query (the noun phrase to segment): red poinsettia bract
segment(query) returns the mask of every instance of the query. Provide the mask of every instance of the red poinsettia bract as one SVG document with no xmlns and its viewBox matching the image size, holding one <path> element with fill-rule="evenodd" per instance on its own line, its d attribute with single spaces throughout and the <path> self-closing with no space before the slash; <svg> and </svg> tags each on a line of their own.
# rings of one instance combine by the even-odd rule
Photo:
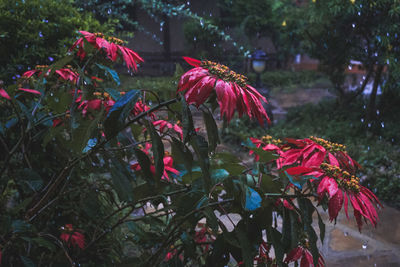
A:
<svg viewBox="0 0 400 267">
<path fill-rule="evenodd" d="M 101 33 L 92 33 L 85 31 L 79 31 L 84 37 L 78 39 L 73 45 L 70 49 L 70 51 L 77 47 L 78 47 L 78 51 L 77 55 L 82 59 L 87 55 L 84 48 L 84 39 L 98 50 L 106 51 L 107 56 L 111 61 L 116 62 L 117 58 L 121 58 L 125 63 L 128 69 L 137 71 L 137 64 L 145 61 L 137 54 L 137 53 L 130 49 L 122 45 L 125 42 L 115 37 L 106 36 Z"/>
<path fill-rule="evenodd" d="M 262 126 L 265 120 L 269 122 L 269 118 L 261 102 L 267 102 L 264 96 L 258 93 L 256 89 L 246 83 L 247 79 L 245 76 L 235 73 L 226 66 L 210 61 L 201 61 L 192 58 L 184 57 L 187 62 L 195 67 L 184 74 L 183 74 L 178 85 L 178 92 L 184 92 L 185 99 L 190 104 L 194 104 L 198 107 L 206 101 L 215 89 L 218 103 L 220 107 L 221 117 L 224 116 L 229 122 L 234 114 L 235 110 L 237 110 L 240 118 L 243 114 L 247 114 L 251 118 L 256 118 Z"/>
<path fill-rule="evenodd" d="M 78 247 L 81 249 L 84 249 L 85 243 L 85 239 L 83 234 L 75 230 L 74 229 L 72 225 L 73 224 L 67 224 L 63 227 L 61 227 L 62 231 L 63 231 L 60 236 L 60 239 L 64 241 L 69 247 L 73 246 Z"/>
<path fill-rule="evenodd" d="M 183 138 L 183 132 L 182 127 L 177 124 L 173 124 L 167 121 L 163 120 L 156 120 L 158 121 L 154 121 L 153 124 L 155 127 L 158 126 L 159 126 L 159 130 L 162 134 L 163 133 L 168 129 L 172 129 L 179 135 L 182 140 Z"/>
<path fill-rule="evenodd" d="M 286 172 L 291 175 L 308 176 L 312 176 L 316 178 L 312 180 L 317 186 L 317 193 L 321 201 L 325 195 L 328 197 L 328 211 L 331 221 L 336 218 L 343 206 L 347 217 L 348 217 L 348 202 L 350 201 L 354 211 L 353 212 L 356 219 L 359 230 L 361 231 L 362 225 L 362 218 L 364 218 L 365 222 L 370 221 L 373 226 L 377 226 L 378 217 L 376 207 L 382 207 L 382 205 L 374 194 L 368 189 L 359 184 L 359 178 L 353 175 L 337 166 L 326 163 L 322 163 L 319 168 L 311 168 L 299 166 L 287 169 Z"/>
<path fill-rule="evenodd" d="M 73 83 L 76 83 L 78 79 L 79 76 L 80 75 L 71 69 L 70 70 L 70 65 L 65 68 L 59 69 L 54 72 L 59 75 L 62 80 L 69 81 Z M 46 65 L 36 65 L 35 69 L 27 71 L 23 73 L 22 77 L 27 78 L 29 78 L 36 74 L 40 76 L 45 69 L 48 69 L 48 71 L 46 75 L 46 76 L 50 73 L 50 69 L 47 68 L 50 66 Z"/>
<path fill-rule="evenodd" d="M 348 155 L 345 149 L 347 148 L 343 145 L 327 141 L 321 138 L 311 136 L 310 138 L 300 139 L 287 139 L 289 149 L 279 155 L 282 157 L 277 161 L 278 168 L 296 163 L 305 167 L 318 167 L 321 163 L 326 162 L 333 165 L 348 168 L 355 169 L 360 168 L 360 165 Z"/>
<path fill-rule="evenodd" d="M 274 152 L 280 155 L 282 152 L 281 148 L 278 146 L 282 143 L 280 139 L 273 139 L 272 136 L 268 135 L 264 136 L 260 139 L 255 139 L 257 138 L 250 137 L 251 142 L 258 148 L 262 148 L 263 149 L 261 150 Z M 256 154 L 255 156 L 255 160 L 258 161 L 259 159 L 259 155 Z M 251 155 L 255 152 L 251 150 L 249 151 L 249 155 Z"/>
<path fill-rule="evenodd" d="M 11 99 L 7 92 L 2 88 L 0 88 L 0 96 L 9 100 L 11 100 Z"/>
<path fill-rule="evenodd" d="M 307 248 L 300 246 L 291 250 L 287 255 L 284 261 L 285 263 L 296 262 L 300 259 L 300 266 L 303 267 L 307 267 L 311 266 L 314 267 L 313 258 L 312 254 L 311 253 Z M 324 267 L 325 263 L 323 257 L 320 255 L 318 262 L 316 267 Z"/>
</svg>

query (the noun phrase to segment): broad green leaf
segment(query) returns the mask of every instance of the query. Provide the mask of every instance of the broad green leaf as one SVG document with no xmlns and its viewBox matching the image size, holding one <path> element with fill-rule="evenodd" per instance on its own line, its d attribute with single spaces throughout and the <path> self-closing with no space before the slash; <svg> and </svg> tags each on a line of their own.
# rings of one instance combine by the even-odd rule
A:
<svg viewBox="0 0 400 267">
<path fill-rule="evenodd" d="M 121 84 L 120 79 L 117 72 L 114 70 L 106 66 L 96 63 L 96 65 L 100 68 L 104 70 L 108 73 L 118 86 Z"/>
<path fill-rule="evenodd" d="M 274 153 L 275 152 L 267 151 L 266 151 L 261 148 L 253 147 L 249 147 L 250 150 L 254 151 L 254 153 L 258 155 L 260 157 L 259 161 L 262 162 L 269 162 L 273 160 L 275 160 L 280 157 Z"/>
<path fill-rule="evenodd" d="M 117 101 L 110 110 L 104 123 L 105 132 L 107 139 L 115 137 L 122 129 L 125 124 L 125 121 L 134 107 L 140 95 L 140 92 L 136 90 L 132 90 L 128 92 Z"/>
<path fill-rule="evenodd" d="M 203 119 L 205 123 L 209 145 L 209 152 L 214 152 L 217 146 L 220 142 L 218 131 L 218 127 L 217 126 L 214 118 L 212 114 L 207 110 L 203 110 Z"/>
<path fill-rule="evenodd" d="M 318 223 L 320 231 L 320 235 L 321 243 L 323 244 L 325 236 L 325 225 L 318 211 L 316 210 L 318 217 Z"/>
<path fill-rule="evenodd" d="M 152 122 L 148 121 L 147 122 L 147 127 L 150 133 L 150 135 L 152 143 L 152 148 L 154 159 L 155 169 L 156 173 L 155 174 L 155 179 L 160 180 L 163 174 L 164 170 L 164 161 L 163 163 L 164 155 L 164 146 L 160 136 L 158 134 Z"/>
<path fill-rule="evenodd" d="M 180 163 L 184 164 L 184 165 L 186 169 L 189 173 L 190 174 L 192 169 L 193 163 L 193 157 L 191 152 L 187 146 L 186 146 L 179 140 L 174 137 L 171 137 L 172 140 L 171 145 L 172 154 L 175 162 L 179 164 Z"/>
<path fill-rule="evenodd" d="M 211 171 L 211 178 L 213 182 L 213 184 L 216 184 L 221 182 L 228 177 L 229 177 L 230 173 L 227 170 L 223 169 L 215 169 Z"/>
<path fill-rule="evenodd" d="M 23 263 L 25 267 L 34 267 L 37 265 L 29 258 L 24 256 L 20 256 L 21 260 Z"/>
<path fill-rule="evenodd" d="M 208 193 L 212 185 L 212 181 L 210 175 L 210 164 L 208 154 L 208 145 L 207 141 L 203 137 L 199 135 L 195 135 L 191 140 L 191 144 L 198 158 L 199 164 L 202 170 L 203 180 L 204 184 L 204 188 Z"/>
<path fill-rule="evenodd" d="M 150 186 L 154 186 L 156 182 L 157 184 L 159 180 L 155 180 L 155 179 L 152 172 L 151 171 L 150 166 L 151 168 L 151 162 L 149 158 L 146 154 L 146 153 L 141 150 L 137 148 L 135 148 L 135 154 L 137 158 L 139 164 L 141 168 L 141 170 L 146 181 L 148 182 Z"/>
<path fill-rule="evenodd" d="M 182 110 L 182 117 L 183 133 L 183 137 L 184 143 L 187 143 L 192 135 L 196 133 L 195 132 L 192 115 L 189 107 L 186 102 L 184 97 L 181 98 Z"/>
<path fill-rule="evenodd" d="M 121 96 L 120 92 L 112 88 L 105 88 L 105 91 L 112 97 L 114 101 L 118 101 L 121 97 Z"/>
<path fill-rule="evenodd" d="M 245 209 L 248 211 L 253 211 L 257 209 L 261 206 L 261 201 L 262 201 L 261 197 L 258 192 L 253 189 L 249 187 L 246 188 L 245 203 Z"/>
<path fill-rule="evenodd" d="M 126 166 L 125 166 L 116 159 L 112 158 L 113 167 L 111 167 L 111 175 L 113 184 L 116 191 L 120 200 L 123 201 L 130 202 L 134 200 L 133 191 L 133 189 L 129 179 L 126 174 L 130 173 L 126 170 Z"/>
<path fill-rule="evenodd" d="M 12 222 L 12 228 L 14 233 L 28 232 L 32 230 L 32 225 L 22 220 L 16 220 Z"/>
</svg>

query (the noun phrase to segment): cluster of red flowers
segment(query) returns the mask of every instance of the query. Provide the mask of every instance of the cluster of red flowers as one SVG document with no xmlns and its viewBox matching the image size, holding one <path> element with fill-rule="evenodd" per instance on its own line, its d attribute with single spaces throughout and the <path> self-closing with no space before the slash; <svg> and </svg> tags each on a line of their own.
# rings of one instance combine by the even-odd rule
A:
<svg viewBox="0 0 400 267">
<path fill-rule="evenodd" d="M 312 254 L 311 253 L 307 247 L 307 243 L 306 242 L 305 246 L 299 246 L 290 251 L 287 255 L 284 261 L 285 263 L 296 262 L 300 259 L 300 266 L 303 267 L 307 267 L 311 266 L 314 267 L 313 258 Z M 324 267 L 325 263 L 323 258 L 320 254 L 316 267 Z"/>
<path fill-rule="evenodd" d="M 69 81 L 75 84 L 77 82 L 79 75 L 76 71 L 73 70 L 71 65 L 70 67 L 69 65 L 64 68 L 59 69 L 54 72 L 59 75 L 61 80 Z M 44 70 L 48 70 L 45 76 L 50 75 L 48 74 L 52 71 L 50 70 L 48 65 L 36 65 L 35 69 L 27 71 L 21 76 L 25 78 L 30 78 L 34 75 L 40 76 L 43 72 Z"/>
<path fill-rule="evenodd" d="M 77 231 L 73 228 L 72 224 L 66 224 L 65 226 L 61 227 L 62 232 L 60 236 L 60 239 L 64 241 L 67 245 L 69 247 L 73 246 L 78 247 L 81 249 L 84 249 L 85 245 L 85 238 L 83 234 Z"/>
<path fill-rule="evenodd" d="M 383 207 L 376 196 L 368 189 L 361 185 L 359 179 L 355 174 L 361 166 L 346 153 L 346 146 L 339 144 L 327 141 L 321 138 L 313 137 L 302 139 L 286 139 L 285 144 L 280 140 L 276 140 L 269 136 L 265 136 L 261 140 L 253 138 L 251 140 L 256 147 L 261 148 L 266 151 L 272 151 L 281 156 L 276 160 L 277 168 L 285 171 L 288 175 L 293 176 L 300 180 L 312 177 L 311 181 L 316 187 L 320 202 L 326 196 L 328 199 L 328 210 L 331 221 L 335 219 L 343 206 L 347 217 L 348 217 L 348 201 L 352 205 L 357 223 L 360 231 L 363 223 L 362 218 L 367 222 L 367 219 L 374 227 L 377 224 L 378 218 L 376 207 Z"/>
<path fill-rule="evenodd" d="M 183 74 L 178 85 L 178 92 L 183 92 L 187 103 L 199 106 L 205 102 L 210 96 L 214 89 L 220 109 L 221 117 L 225 116 L 228 122 L 231 120 L 236 109 L 239 113 L 239 117 L 246 113 L 251 118 L 256 118 L 262 126 L 265 120 L 269 123 L 269 118 L 262 104 L 262 101 L 266 103 L 266 99 L 254 88 L 246 83 L 246 77 L 236 73 L 224 65 L 209 61 L 201 61 L 192 58 L 184 57 L 187 62 L 194 67 L 196 67 Z"/>
</svg>

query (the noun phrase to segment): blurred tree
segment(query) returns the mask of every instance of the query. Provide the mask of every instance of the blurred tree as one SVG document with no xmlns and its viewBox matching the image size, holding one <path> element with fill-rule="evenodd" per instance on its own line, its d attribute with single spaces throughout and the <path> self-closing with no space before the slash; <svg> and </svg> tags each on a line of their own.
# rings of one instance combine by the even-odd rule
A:
<svg viewBox="0 0 400 267">
<path fill-rule="evenodd" d="M 264 0 L 260 1 L 254 0 L 239 0 L 233 1 L 225 0 L 221 0 L 220 4 L 221 14 L 220 23 L 226 27 L 237 27 L 251 40 L 253 40 L 264 37 L 270 38 L 276 51 L 276 58 L 278 67 L 285 67 L 290 57 L 300 52 L 300 43 L 302 39 L 298 34 L 299 25 L 305 24 L 297 7 L 297 1 L 287 0 L 278 1 L 272 0 Z"/>
<path fill-rule="evenodd" d="M 339 100 L 343 103 L 348 103 L 363 92 L 368 82 L 373 81 L 373 86 L 367 111 L 367 119 L 373 120 L 376 114 L 376 99 L 378 87 L 383 85 L 385 80 L 385 73 L 387 69 L 387 88 L 395 86 L 396 79 L 399 75 L 399 65 L 397 61 L 400 50 L 398 34 L 400 26 L 400 5 L 398 1 L 392 0 L 372 1 L 368 0 L 344 1 L 335 0 L 330 2 L 318 1 L 310 1 L 308 5 L 301 6 L 302 16 L 306 22 L 301 30 L 306 38 L 303 43 L 306 51 L 320 61 L 322 69 L 328 74 L 339 96 Z M 351 67 L 351 60 L 359 61 L 366 72 L 365 78 L 357 90 L 353 92 L 347 92 L 344 86 L 345 70 Z"/>
<path fill-rule="evenodd" d="M 108 20 L 102 25 L 89 13 L 79 12 L 70 0 L 32 0 L 28 1 L 18 0 L 0 0 L 0 52 L 2 56 L 0 59 L 0 80 L 2 80 L 7 84 L 18 78 L 21 73 L 37 64 L 46 64 L 50 63 L 66 52 L 76 35 L 76 29 L 85 30 L 108 32 L 112 29 L 112 23 Z"/>
</svg>

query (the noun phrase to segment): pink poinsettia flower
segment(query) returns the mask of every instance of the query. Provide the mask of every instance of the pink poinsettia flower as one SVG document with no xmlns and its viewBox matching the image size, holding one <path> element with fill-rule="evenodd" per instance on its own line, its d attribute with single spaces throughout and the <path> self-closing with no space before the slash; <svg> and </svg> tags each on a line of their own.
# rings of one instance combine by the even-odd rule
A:
<svg viewBox="0 0 400 267">
<path fill-rule="evenodd" d="M 0 96 L 9 100 L 11 100 L 11 99 L 7 92 L 2 88 L 0 88 Z"/>
<path fill-rule="evenodd" d="M 177 124 L 171 124 L 170 122 L 163 120 L 156 120 L 158 121 L 154 121 L 153 124 L 155 127 L 159 126 L 159 130 L 162 134 L 163 133 L 168 129 L 172 129 L 179 135 L 182 140 L 183 138 L 183 132 L 182 127 Z"/>
<path fill-rule="evenodd" d="M 263 240 L 259 247 L 259 252 L 257 256 L 253 259 L 259 264 L 263 263 L 268 265 L 269 266 L 274 267 L 278 265 L 274 264 L 273 265 L 273 260 L 269 255 L 269 254 L 271 247 L 264 241 Z"/>
<path fill-rule="evenodd" d="M 374 194 L 368 189 L 359 184 L 359 178 L 353 175 L 337 166 L 326 163 L 322 163 L 320 168 L 311 168 L 299 166 L 290 168 L 285 171 L 290 175 L 307 176 L 312 176 L 317 179 L 310 180 L 317 185 L 317 193 L 321 201 L 325 195 L 328 197 L 328 212 L 331 221 L 337 218 L 338 215 L 343 206 L 347 217 L 348 217 L 348 205 L 349 199 L 353 209 L 357 224 L 360 232 L 363 224 L 362 217 L 366 223 L 368 219 L 373 226 L 376 226 L 378 221 L 378 215 L 375 207 L 382 207 L 382 205 Z"/>
<path fill-rule="evenodd" d="M 134 107 L 132 111 L 130 112 L 135 116 L 140 115 L 140 114 L 149 110 L 150 110 L 150 106 L 149 106 L 141 100 L 140 100 L 136 102 Z M 153 120 L 156 120 L 156 117 L 154 113 L 151 113 L 147 115 Z"/>
<path fill-rule="evenodd" d="M 186 100 L 188 104 L 195 104 L 197 107 L 204 103 L 210 96 L 212 92 L 216 93 L 218 103 L 220 107 L 221 117 L 225 116 L 228 122 L 231 120 L 236 109 L 240 118 L 243 114 L 247 114 L 251 118 L 256 118 L 262 126 L 265 120 L 270 123 L 269 118 L 261 102 L 267 102 L 264 96 L 258 93 L 256 89 L 247 84 L 247 78 L 234 72 L 224 65 L 209 61 L 200 61 L 192 58 L 184 57 L 187 63 L 195 67 L 182 75 L 178 85 L 178 92 L 183 92 Z"/>
<path fill-rule="evenodd" d="M 313 258 L 313 257 L 310 251 L 306 248 L 302 246 L 300 246 L 291 250 L 287 255 L 284 261 L 285 263 L 296 262 L 300 259 L 300 266 L 303 267 L 314 267 Z M 320 255 L 318 262 L 316 267 L 324 267 L 325 263 L 323 257 Z"/>
<path fill-rule="evenodd" d="M 325 162 L 333 165 L 342 167 L 347 169 L 350 168 L 354 170 L 361 167 L 358 163 L 349 156 L 345 150 L 346 146 L 339 144 L 330 142 L 320 138 L 311 136 L 310 138 L 300 139 L 287 139 L 289 149 L 279 155 L 282 157 L 277 161 L 278 169 L 295 163 L 306 167 L 318 167 L 321 163 Z"/>
<path fill-rule="evenodd" d="M 72 225 L 73 224 L 67 224 L 63 227 L 61 227 L 62 231 L 63 231 L 60 236 L 60 239 L 64 241 L 69 247 L 73 246 L 78 247 L 81 249 L 84 249 L 85 243 L 85 238 L 83 234 L 75 230 L 74 229 Z"/>
<path fill-rule="evenodd" d="M 137 53 L 130 49 L 121 45 L 125 42 L 115 37 L 106 36 L 101 33 L 92 33 L 84 31 L 79 31 L 84 37 L 78 39 L 69 50 L 71 51 L 78 46 L 78 51 L 77 56 L 82 59 L 85 58 L 86 54 L 84 47 L 84 39 L 98 50 L 105 51 L 109 59 L 114 62 L 119 58 L 126 64 L 127 68 L 133 70 L 137 71 L 137 64 L 145 61 L 137 54 Z"/>
</svg>

